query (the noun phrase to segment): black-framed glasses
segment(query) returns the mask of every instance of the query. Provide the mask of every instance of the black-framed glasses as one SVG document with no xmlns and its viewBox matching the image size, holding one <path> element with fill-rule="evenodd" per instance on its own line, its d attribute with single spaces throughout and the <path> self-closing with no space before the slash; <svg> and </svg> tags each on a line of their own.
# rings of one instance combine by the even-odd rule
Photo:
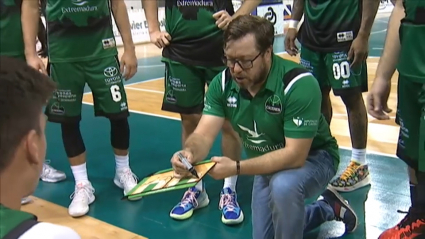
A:
<svg viewBox="0 0 425 239">
<path fill-rule="evenodd" d="M 227 67 L 232 68 L 237 64 L 244 70 L 245 70 L 249 69 L 253 67 L 253 63 L 262 53 L 263 52 L 259 52 L 253 59 L 249 60 L 241 60 L 243 61 L 237 60 L 229 59 L 225 56 L 222 57 L 223 62 Z"/>
</svg>

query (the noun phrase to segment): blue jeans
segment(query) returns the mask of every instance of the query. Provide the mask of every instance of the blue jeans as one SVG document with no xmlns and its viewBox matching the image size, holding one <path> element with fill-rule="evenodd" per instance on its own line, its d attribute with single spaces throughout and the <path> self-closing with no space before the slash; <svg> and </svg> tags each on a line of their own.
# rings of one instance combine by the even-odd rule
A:
<svg viewBox="0 0 425 239">
<path fill-rule="evenodd" d="M 335 215 L 331 206 L 324 201 L 318 201 L 306 206 L 303 200 L 319 196 L 326 188 L 330 180 L 335 176 L 336 172 L 334 165 L 333 159 L 325 150 L 319 150 L 310 153 L 303 167 L 296 169 L 285 170 L 269 175 L 261 175 L 255 176 L 254 180 L 252 196 L 252 215 L 253 239 L 302 239 L 305 232 L 316 228 L 325 222 L 330 221 L 335 219 Z"/>
</svg>

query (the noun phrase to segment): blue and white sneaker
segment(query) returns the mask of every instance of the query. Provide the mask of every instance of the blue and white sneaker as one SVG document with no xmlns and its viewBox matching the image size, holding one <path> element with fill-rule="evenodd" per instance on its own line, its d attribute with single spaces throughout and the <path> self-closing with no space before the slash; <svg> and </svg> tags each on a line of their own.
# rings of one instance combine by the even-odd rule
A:
<svg viewBox="0 0 425 239">
<path fill-rule="evenodd" d="M 221 219 L 224 224 L 231 225 L 242 223 L 244 219 L 244 215 L 237 201 L 237 196 L 236 192 L 234 192 L 229 188 L 223 188 L 220 195 L 219 209 L 222 211 L 222 217 Z"/>
<path fill-rule="evenodd" d="M 209 199 L 207 194 L 205 188 L 201 191 L 197 189 L 194 187 L 187 189 L 181 201 L 172 209 L 170 213 L 170 217 L 177 220 L 185 220 L 189 218 L 193 215 L 193 211 L 197 209 L 199 209 L 208 206 L 209 202 Z"/>
</svg>

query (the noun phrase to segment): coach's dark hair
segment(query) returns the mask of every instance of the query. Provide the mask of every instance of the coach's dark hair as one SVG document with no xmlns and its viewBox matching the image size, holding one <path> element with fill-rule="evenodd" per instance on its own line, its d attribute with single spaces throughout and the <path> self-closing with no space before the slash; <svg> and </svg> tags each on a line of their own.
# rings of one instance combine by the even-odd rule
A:
<svg viewBox="0 0 425 239">
<path fill-rule="evenodd" d="M 10 164 L 11 160 L 23 138 L 32 130 L 36 130 L 37 133 L 41 133 L 40 124 L 40 115 L 43 107 L 51 96 L 55 88 L 54 82 L 47 76 L 39 72 L 31 67 L 24 61 L 9 57 L 1 56 L 0 59 L 0 173 Z"/>
<path fill-rule="evenodd" d="M 263 52 L 273 45 L 274 41 L 274 28 L 273 24 L 266 19 L 258 16 L 246 15 L 242 15 L 237 17 L 232 21 L 229 24 L 227 28 L 224 32 L 224 45 L 226 46 L 227 42 L 234 40 L 237 40 L 249 34 L 254 34 L 256 41 L 256 46 L 258 51 Z"/>
</svg>

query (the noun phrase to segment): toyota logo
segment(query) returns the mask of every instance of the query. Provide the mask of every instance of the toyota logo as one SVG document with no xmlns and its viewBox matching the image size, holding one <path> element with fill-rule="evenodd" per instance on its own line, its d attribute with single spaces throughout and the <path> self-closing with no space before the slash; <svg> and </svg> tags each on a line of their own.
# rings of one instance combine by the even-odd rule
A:
<svg viewBox="0 0 425 239">
<path fill-rule="evenodd" d="M 116 67 L 108 67 L 104 69 L 104 76 L 107 77 L 113 77 L 117 75 L 118 71 Z"/>
</svg>

